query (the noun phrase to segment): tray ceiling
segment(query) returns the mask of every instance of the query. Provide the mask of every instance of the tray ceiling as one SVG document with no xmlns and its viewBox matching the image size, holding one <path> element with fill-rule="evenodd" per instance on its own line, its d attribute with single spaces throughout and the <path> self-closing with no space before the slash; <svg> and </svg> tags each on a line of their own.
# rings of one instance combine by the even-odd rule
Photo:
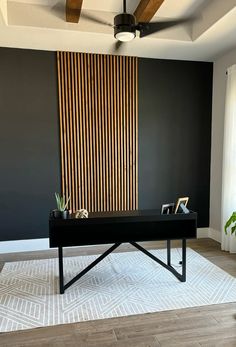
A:
<svg viewBox="0 0 236 347">
<path fill-rule="evenodd" d="M 136 37 L 133 41 L 125 43 L 118 54 L 125 55 L 158 58 L 213 61 L 215 57 L 236 46 L 236 0 L 183 0 L 179 1 L 173 0 L 165 0 L 152 20 L 178 19 L 190 16 L 194 17 L 190 24 L 183 25 L 160 32 L 144 38 Z M 1 0 L 0 5 L 0 46 L 47 50 L 53 50 L 114 54 L 114 45 L 116 41 L 113 35 L 113 28 L 108 26 L 95 23 L 81 16 L 79 23 L 68 23 L 65 19 L 65 0 Z M 89 14 L 112 24 L 115 14 L 122 12 L 122 0 L 83 0 L 82 13 Z M 140 0 L 127 0 L 127 12 L 133 13 Z"/>
</svg>

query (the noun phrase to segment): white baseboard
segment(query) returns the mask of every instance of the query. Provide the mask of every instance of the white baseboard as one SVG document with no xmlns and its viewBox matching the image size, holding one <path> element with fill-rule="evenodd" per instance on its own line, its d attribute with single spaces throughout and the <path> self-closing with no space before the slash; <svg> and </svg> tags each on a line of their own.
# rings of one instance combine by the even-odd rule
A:
<svg viewBox="0 0 236 347">
<path fill-rule="evenodd" d="M 31 251 L 35 251 L 48 250 L 49 248 L 49 239 L 47 238 L 44 238 L 40 239 L 23 240 L 9 241 L 4 241 L 0 242 L 0 254 L 7 253 L 24 252 Z M 217 241 L 217 242 L 221 242 L 220 232 L 211 228 L 198 228 L 197 231 L 197 238 L 211 238 Z"/>
<path fill-rule="evenodd" d="M 48 250 L 49 248 L 49 239 L 47 238 L 43 238 L 41 239 L 19 240 L 13 241 L 4 241 L 0 242 L 0 254 L 7 253 L 24 252 L 31 251 Z"/>
<path fill-rule="evenodd" d="M 208 227 L 206 228 L 197 228 L 197 238 L 208 238 L 209 236 L 208 237 L 209 233 L 209 229 Z"/>
<path fill-rule="evenodd" d="M 209 228 L 208 237 L 220 243 L 221 243 L 221 232 L 212 228 Z"/>
<path fill-rule="evenodd" d="M 208 227 L 210 228 L 198 228 L 197 231 L 197 238 L 210 238 L 220 243 L 221 243 L 221 232 L 212 228 Z"/>
</svg>

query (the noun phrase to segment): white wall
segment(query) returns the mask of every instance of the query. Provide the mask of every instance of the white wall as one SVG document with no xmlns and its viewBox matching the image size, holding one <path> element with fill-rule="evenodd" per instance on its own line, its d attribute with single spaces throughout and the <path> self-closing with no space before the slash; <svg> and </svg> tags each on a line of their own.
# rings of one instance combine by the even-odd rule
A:
<svg viewBox="0 0 236 347">
<path fill-rule="evenodd" d="M 222 177 L 223 144 L 224 124 L 224 115 L 225 101 L 226 83 L 227 77 L 226 72 L 227 68 L 236 63 L 236 48 L 218 58 L 214 62 L 213 85 L 213 94 L 212 117 L 212 137 L 211 160 L 211 173 L 210 196 L 210 228 L 216 231 L 220 232 L 221 226 L 221 199 Z"/>
</svg>

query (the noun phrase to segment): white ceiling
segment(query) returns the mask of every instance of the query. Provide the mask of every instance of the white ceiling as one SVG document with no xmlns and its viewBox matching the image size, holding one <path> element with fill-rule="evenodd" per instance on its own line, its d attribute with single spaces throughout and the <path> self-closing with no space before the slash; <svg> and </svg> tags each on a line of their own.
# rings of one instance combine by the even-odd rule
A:
<svg viewBox="0 0 236 347">
<path fill-rule="evenodd" d="M 181 25 L 141 39 L 137 37 L 132 41 L 125 44 L 118 54 L 146 57 L 193 60 L 213 61 L 215 57 L 232 48 L 236 47 L 236 0 L 165 0 L 153 20 L 174 19 L 183 18 L 194 15 L 195 19 L 187 26 Z M 80 19 L 79 24 L 65 22 L 65 0 L 0 0 L 0 46 L 48 50 L 56 50 L 114 54 L 114 46 L 116 41 L 113 36 L 113 28 L 105 25 L 97 24 L 83 18 Z M 82 14 L 85 12 L 112 24 L 115 14 L 122 12 L 122 0 L 83 0 Z M 140 0 L 127 0 L 127 12 L 133 13 Z"/>
</svg>

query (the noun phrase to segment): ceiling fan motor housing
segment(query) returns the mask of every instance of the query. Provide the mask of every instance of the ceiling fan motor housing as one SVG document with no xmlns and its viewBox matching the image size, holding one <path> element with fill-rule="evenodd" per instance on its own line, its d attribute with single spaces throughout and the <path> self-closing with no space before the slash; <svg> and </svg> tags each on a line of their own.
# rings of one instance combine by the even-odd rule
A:
<svg viewBox="0 0 236 347">
<path fill-rule="evenodd" d="M 135 17 L 131 14 L 126 13 L 122 13 L 115 16 L 114 21 L 114 36 L 116 37 L 117 34 L 124 33 L 132 33 L 134 38 L 136 35 L 135 21 Z"/>
</svg>

